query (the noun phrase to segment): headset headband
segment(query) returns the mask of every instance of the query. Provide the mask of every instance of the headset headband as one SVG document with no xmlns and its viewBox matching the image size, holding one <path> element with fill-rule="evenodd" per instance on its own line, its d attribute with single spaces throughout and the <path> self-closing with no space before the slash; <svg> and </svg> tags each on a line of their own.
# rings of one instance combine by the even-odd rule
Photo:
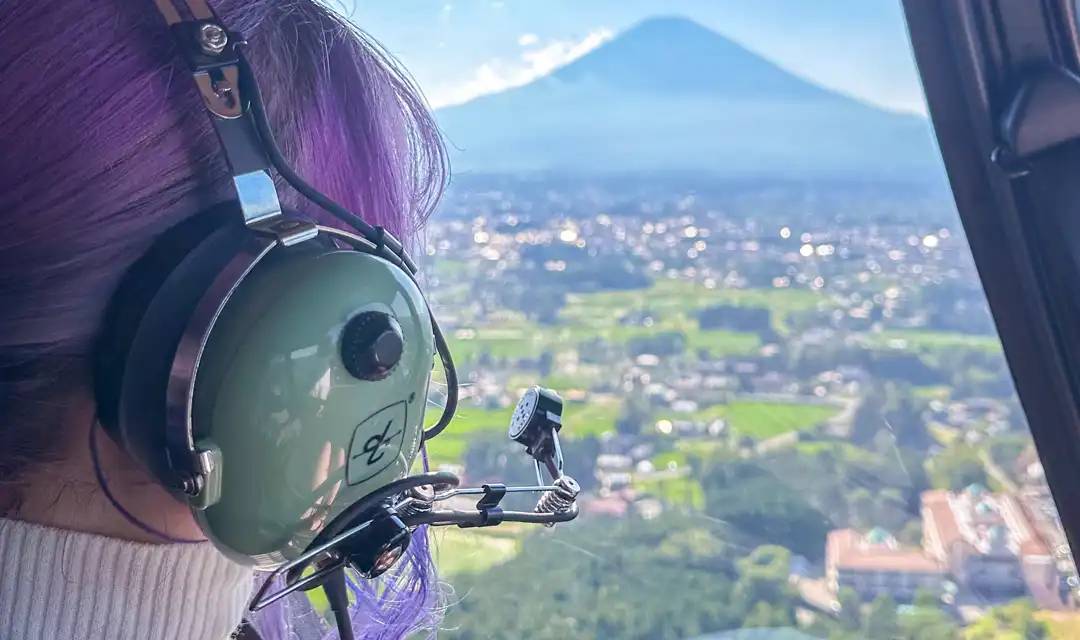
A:
<svg viewBox="0 0 1080 640">
<path fill-rule="evenodd" d="M 354 230 L 362 248 L 402 268 L 415 283 L 417 268 L 400 241 L 383 227 L 371 225 L 309 184 L 291 167 L 276 144 L 256 78 L 242 51 L 246 41 L 241 34 L 228 30 L 205 0 L 175 0 L 180 6 L 172 0 L 155 0 L 155 4 L 169 27 L 180 53 L 186 62 L 220 142 L 230 171 L 245 225 L 254 231 L 273 235 L 284 247 L 311 239 L 320 232 L 316 224 L 284 218 L 274 182 L 269 173 L 271 167 L 300 194 Z M 458 399 L 457 376 L 448 345 L 436 319 L 431 315 L 435 344 L 446 376 L 447 392 L 443 413 L 437 423 L 423 432 L 425 441 L 441 433 L 449 424 L 456 410 Z M 184 9 L 191 17 L 183 17 Z"/>
</svg>

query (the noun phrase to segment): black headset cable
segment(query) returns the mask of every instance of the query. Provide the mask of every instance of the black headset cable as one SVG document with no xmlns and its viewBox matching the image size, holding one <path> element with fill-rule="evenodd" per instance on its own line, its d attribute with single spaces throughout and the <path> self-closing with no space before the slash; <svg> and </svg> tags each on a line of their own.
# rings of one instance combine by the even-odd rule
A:
<svg viewBox="0 0 1080 640">
<path fill-rule="evenodd" d="M 256 128 L 270 162 L 285 181 L 304 197 L 354 229 L 366 239 L 376 245 L 379 256 L 390 260 L 405 271 L 419 287 L 416 276 L 417 269 L 399 241 L 383 228 L 371 225 L 318 190 L 299 175 L 284 156 L 276 142 L 265 108 L 263 97 L 255 75 L 243 52 L 238 49 L 238 58 L 250 100 L 250 106 Z M 423 440 L 427 441 L 439 435 L 452 421 L 458 405 L 458 379 L 455 365 L 444 335 L 429 307 L 435 345 L 446 377 L 446 398 L 442 413 L 438 421 L 423 432 Z"/>
</svg>

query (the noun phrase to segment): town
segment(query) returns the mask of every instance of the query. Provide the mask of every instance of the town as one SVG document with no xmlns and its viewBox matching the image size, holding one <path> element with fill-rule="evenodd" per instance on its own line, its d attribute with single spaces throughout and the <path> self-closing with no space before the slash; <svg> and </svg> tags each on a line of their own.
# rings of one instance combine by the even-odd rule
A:
<svg viewBox="0 0 1080 640">
<path fill-rule="evenodd" d="M 955 214 L 912 196 L 901 211 L 894 196 L 862 195 L 840 202 L 810 200 L 782 208 L 767 191 L 732 196 L 635 185 L 633 195 L 595 186 L 575 190 L 514 185 L 452 198 L 427 233 L 429 289 L 463 375 L 462 409 L 450 432 L 429 444 L 432 461 L 476 480 L 530 476 L 504 435 L 508 416 L 521 391 L 533 383 L 553 388 L 563 396 L 567 467 L 585 488 L 580 526 L 611 520 L 657 522 L 684 517 L 706 517 L 722 524 L 724 544 L 785 549 L 792 622 L 805 630 L 867 613 L 885 602 L 894 609 L 928 607 L 955 629 L 978 623 L 990 610 L 1022 599 L 1041 615 L 1068 619 L 1076 605 L 1073 563 Z M 492 571 L 519 553 L 521 543 L 475 536 L 446 542 L 455 552 L 491 543 Z"/>
</svg>

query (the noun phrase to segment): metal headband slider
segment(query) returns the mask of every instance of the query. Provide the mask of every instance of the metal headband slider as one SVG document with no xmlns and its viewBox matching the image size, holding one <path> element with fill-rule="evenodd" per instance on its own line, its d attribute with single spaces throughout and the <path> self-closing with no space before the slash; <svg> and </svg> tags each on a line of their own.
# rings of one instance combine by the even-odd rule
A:
<svg viewBox="0 0 1080 640">
<path fill-rule="evenodd" d="M 171 27 L 182 53 L 191 71 L 207 109 L 217 116 L 229 119 L 241 117 L 244 107 L 240 86 L 239 54 L 235 48 L 244 42 L 239 35 L 228 31 L 215 20 L 179 22 Z"/>
<path fill-rule="evenodd" d="M 206 107 L 211 113 L 219 117 L 229 119 L 241 117 L 243 111 L 243 102 L 240 92 L 239 54 L 236 48 L 244 42 L 242 36 L 226 29 L 204 0 L 156 0 L 157 7 L 165 19 L 176 43 L 195 80 Z"/>
<path fill-rule="evenodd" d="M 219 117 L 229 119 L 239 118 L 243 113 L 243 104 L 241 98 L 239 84 L 239 70 L 236 64 L 206 71 L 196 71 L 193 76 L 205 105 L 210 112 Z"/>
</svg>

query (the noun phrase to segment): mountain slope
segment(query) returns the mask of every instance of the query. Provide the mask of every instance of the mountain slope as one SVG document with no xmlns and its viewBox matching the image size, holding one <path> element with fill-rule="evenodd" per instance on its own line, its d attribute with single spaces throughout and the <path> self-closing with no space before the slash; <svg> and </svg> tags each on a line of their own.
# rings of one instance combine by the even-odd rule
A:
<svg viewBox="0 0 1080 640">
<path fill-rule="evenodd" d="M 850 178 L 915 180 L 935 176 L 939 170 L 928 124 L 924 119 L 877 109 L 800 79 L 714 32 L 683 18 L 655 18 L 641 23 L 579 59 L 527 85 L 438 111 L 437 118 L 451 144 L 456 171 L 518 173 L 599 174 L 693 172 L 732 176 L 792 178 Z"/>
</svg>

